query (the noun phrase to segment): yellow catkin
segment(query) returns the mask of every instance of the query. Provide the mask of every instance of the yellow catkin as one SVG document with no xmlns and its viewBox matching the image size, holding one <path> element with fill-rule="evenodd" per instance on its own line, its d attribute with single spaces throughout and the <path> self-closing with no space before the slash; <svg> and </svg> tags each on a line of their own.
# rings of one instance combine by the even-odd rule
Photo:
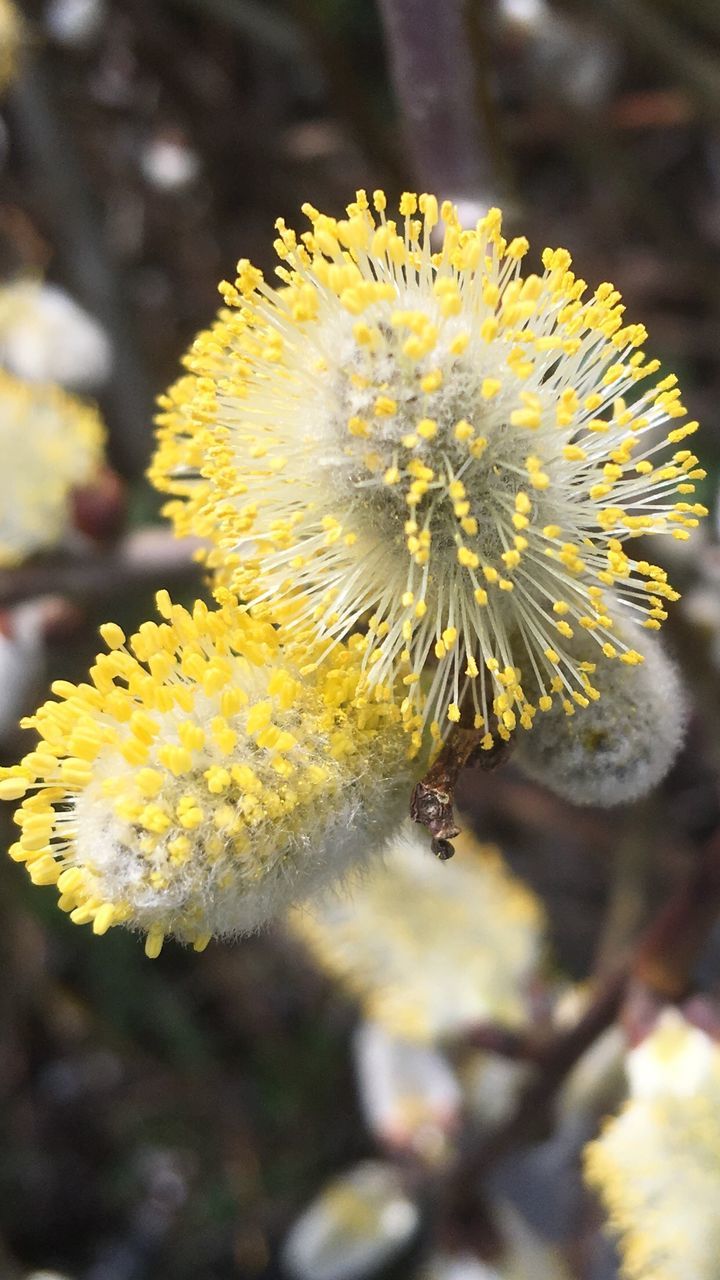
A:
<svg viewBox="0 0 720 1280">
<path fill-rule="evenodd" d="M 463 228 L 454 205 L 406 192 L 394 216 L 383 194 L 359 192 L 340 220 L 304 206 L 310 228 L 299 235 L 278 221 L 279 289 L 244 259 L 220 289 L 225 305 L 212 328 L 198 337 L 185 361 L 188 370 L 162 400 L 151 480 L 170 497 L 165 509 L 180 534 L 192 532 L 210 540 L 207 561 L 217 584 L 229 584 L 244 598 L 275 602 L 300 633 L 311 624 L 326 644 L 364 627 L 367 687 L 413 673 L 428 675 L 409 687 L 404 716 L 411 736 L 432 721 L 444 736 L 465 704 L 491 737 L 508 738 L 556 700 L 573 715 L 585 695 L 582 674 L 567 643 L 584 627 L 594 640 L 599 660 L 640 661 L 614 641 L 615 616 L 645 616 L 649 631 L 663 619 L 647 597 L 677 598 L 663 571 L 635 554 L 634 539 L 656 533 L 685 540 L 706 510 L 688 497 L 704 474 L 686 443 L 698 425 L 687 421 L 674 375 L 657 379 L 659 364 L 644 355 L 645 329 L 626 321 L 620 295 L 608 282 L 591 291 L 574 273 L 566 249 L 545 249 L 540 274 L 520 274 L 528 242 L 503 238 L 501 211 L 491 208 L 472 230 Z M 449 628 L 459 635 L 449 648 L 441 638 Z"/>
<path fill-rule="evenodd" d="M 365 859 L 402 818 L 412 773 L 400 710 L 389 688 L 376 689 L 370 697 L 358 690 L 365 644 L 359 635 L 325 656 L 311 640 L 304 650 L 301 670 L 299 644 L 288 658 L 277 627 L 249 615 L 230 597 L 212 611 L 200 601 L 189 611 L 158 594 L 159 620 L 146 622 L 128 641 L 115 623 L 100 628 L 109 650 L 98 656 L 86 683 L 55 682 L 51 699 L 24 723 L 38 732 L 39 744 L 16 766 L 0 770 L 0 799 L 24 799 L 15 816 L 20 836 L 9 852 L 25 865 L 34 884 L 57 884 L 61 906 L 76 923 L 89 923 L 98 935 L 119 924 L 145 932 L 147 955 L 157 956 L 167 934 L 202 948 L 210 937 L 252 932 L 281 911 Z"/>
<path fill-rule="evenodd" d="M 708 1280 L 716 1275 L 720 1248 L 720 1219 L 717 1208 L 720 1191 L 720 1048 L 707 1034 L 687 1023 L 677 1010 L 666 1010 L 647 1039 L 627 1055 L 631 1097 L 618 1116 L 607 1122 L 601 1136 L 585 1149 L 586 1178 L 604 1203 L 612 1230 L 618 1235 L 623 1280 Z"/>
<path fill-rule="evenodd" d="M 528 987 L 540 961 L 544 920 L 541 906 L 529 890 L 511 875 L 496 848 L 478 845 L 468 834 L 461 835 L 451 869 L 428 857 L 425 840 L 407 830 L 394 841 L 383 860 L 365 873 L 346 898 L 335 896 L 291 916 L 291 928 L 309 948 L 314 958 L 361 999 L 367 1015 L 379 1021 L 390 1034 L 422 1041 L 459 1033 L 474 1023 L 490 1021 L 510 1026 L 520 1026 L 528 1016 Z"/>
</svg>

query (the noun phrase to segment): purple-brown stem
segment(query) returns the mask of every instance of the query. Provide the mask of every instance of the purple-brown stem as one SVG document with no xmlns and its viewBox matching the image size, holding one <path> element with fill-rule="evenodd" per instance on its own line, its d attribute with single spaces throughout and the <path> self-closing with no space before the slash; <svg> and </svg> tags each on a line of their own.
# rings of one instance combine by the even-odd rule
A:
<svg viewBox="0 0 720 1280">
<path fill-rule="evenodd" d="M 486 205 L 489 195 L 496 196 L 496 176 L 487 120 L 479 107 L 483 99 L 479 83 L 479 69 L 472 49 L 470 11 L 467 0 L 446 0 L 428 5 L 427 0 L 379 0 L 389 57 L 391 76 L 404 125 L 405 140 L 415 176 L 420 186 L 441 196 Z"/>
</svg>

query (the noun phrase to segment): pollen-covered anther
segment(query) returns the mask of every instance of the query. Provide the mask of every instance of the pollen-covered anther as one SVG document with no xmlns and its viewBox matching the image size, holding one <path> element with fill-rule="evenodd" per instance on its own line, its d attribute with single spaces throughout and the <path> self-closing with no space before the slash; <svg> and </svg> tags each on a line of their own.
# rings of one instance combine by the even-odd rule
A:
<svg viewBox="0 0 720 1280">
<path fill-rule="evenodd" d="M 406 192 L 394 217 L 382 193 L 359 194 L 340 221 L 305 205 L 311 229 L 299 238 L 281 226 L 282 289 L 272 289 L 245 263 L 238 275 L 237 294 L 211 330 L 198 338 L 187 361 L 190 373 L 165 397 L 152 479 L 174 497 L 167 509 L 181 533 L 192 529 L 213 541 L 208 560 L 218 579 L 257 604 L 290 613 L 298 637 L 312 627 L 327 647 L 356 630 L 368 638 L 363 660 L 368 689 L 413 670 L 424 677 L 407 687 L 408 725 L 414 735 L 423 723 L 440 725 L 444 736 L 458 706 L 492 727 L 494 700 L 504 693 L 492 663 L 517 668 L 540 709 L 559 698 L 570 715 L 589 697 L 569 648 L 579 632 L 587 633 L 600 663 L 618 653 L 626 666 L 636 659 L 614 641 L 616 624 L 629 616 L 646 623 L 643 637 L 664 621 L 647 590 L 666 601 L 676 593 L 633 553 L 636 537 L 658 534 L 684 540 L 705 509 L 687 500 L 703 473 L 693 452 L 680 446 L 698 425 L 687 421 L 674 375 L 657 381 L 658 362 L 644 358 L 644 327 L 626 323 L 620 294 L 606 282 L 590 293 L 563 249 L 543 251 L 541 274 L 520 275 L 527 241 L 503 239 L 500 212 L 491 208 L 472 230 L 463 230 L 454 206 Z M 533 721 L 515 694 L 497 719 L 500 738 Z M 595 590 L 613 588 L 612 607 L 596 607 Z M 460 641 L 449 648 L 441 638 L 448 628 L 456 628 Z M 372 614 L 388 625 L 382 634 L 366 624 Z M 478 675 L 466 674 L 470 656 Z"/>
</svg>

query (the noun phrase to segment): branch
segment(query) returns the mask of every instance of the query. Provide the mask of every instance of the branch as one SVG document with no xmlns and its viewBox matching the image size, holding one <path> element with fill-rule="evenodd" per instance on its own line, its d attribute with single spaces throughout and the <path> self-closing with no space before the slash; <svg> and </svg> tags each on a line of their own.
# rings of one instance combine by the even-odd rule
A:
<svg viewBox="0 0 720 1280">
<path fill-rule="evenodd" d="M 648 903 L 648 883 L 653 862 L 660 818 L 656 817 L 655 801 L 646 800 L 632 806 L 617 836 L 612 856 L 612 867 L 608 902 L 596 953 L 594 968 L 596 975 L 613 972 L 620 961 L 632 955 L 638 937 L 650 914 Z"/>
<path fill-rule="evenodd" d="M 450 1174 L 450 1182 L 457 1195 L 464 1199 L 469 1187 L 536 1128 L 539 1118 L 544 1112 L 574 1065 L 595 1041 L 619 1016 L 629 980 L 628 972 L 619 972 L 604 980 L 586 1011 L 574 1026 L 553 1036 L 544 1047 L 538 1046 L 534 1054 L 539 1069 L 521 1095 L 515 1110 L 506 1122 L 487 1136 L 470 1131 L 460 1147 L 454 1167 Z"/>
<path fill-rule="evenodd" d="M 431 847 L 434 854 L 443 861 L 450 859 L 454 852 L 451 842 L 460 832 L 454 813 L 456 787 L 462 773 L 470 764 L 477 763 L 490 771 L 505 762 L 511 749 L 507 742 L 499 741 L 487 752 L 482 752 L 480 747 L 485 731 L 466 728 L 457 724 L 452 730 L 445 744 L 425 775 L 415 786 L 410 800 L 410 816 L 413 821 L 428 828 L 432 838 Z"/>
<path fill-rule="evenodd" d="M 637 982 L 665 1001 L 678 1001 L 688 994 L 696 965 L 706 940 L 720 912 L 720 831 L 716 831 L 705 844 L 689 878 L 676 892 L 650 925 L 639 944 L 633 966 L 633 975 Z"/>
<path fill-rule="evenodd" d="M 537 1064 L 544 1055 L 546 1043 L 531 1031 L 518 1031 L 491 1023 L 481 1023 L 473 1026 L 458 1037 L 458 1044 L 463 1048 L 472 1048 L 513 1061 L 533 1063 Z"/>
<path fill-rule="evenodd" d="M 71 291 L 106 328 L 113 346 L 113 365 L 111 378 L 105 393 L 112 458 L 122 473 L 133 477 L 144 470 L 153 440 L 149 427 L 153 400 L 147 372 L 124 304 L 122 282 L 104 242 L 95 206 L 77 150 L 53 97 L 52 86 L 39 57 L 27 58 L 27 67 L 8 95 L 14 134 L 17 138 L 28 180 L 42 218 L 48 227 Z"/>
<path fill-rule="evenodd" d="M 65 554 L 34 561 L 13 569 L 0 569 L 0 608 L 48 594 L 77 598 L 103 600 L 123 591 L 141 586 L 167 586 L 190 579 L 197 574 L 196 553 L 201 544 L 193 539 L 179 539 L 163 528 L 153 526 L 133 531 L 107 551 L 89 549 L 71 555 Z"/>
<path fill-rule="evenodd" d="M 490 102 L 471 48 L 476 31 L 471 28 L 467 0 L 446 0 L 430 5 L 424 0 L 380 0 L 380 11 L 383 21 L 394 89 L 404 123 L 405 140 L 419 186 L 444 196 L 483 205 L 498 191 L 497 154 L 493 155 L 492 136 L 488 114 Z"/>
<path fill-rule="evenodd" d="M 708 54 L 701 46 L 685 35 L 678 23 L 668 19 L 659 10 L 657 4 L 648 3 L 644 0 L 590 0 L 590 6 L 604 25 L 609 20 L 616 23 L 633 42 L 667 68 L 715 124 L 720 108 L 720 70 L 716 57 Z"/>
</svg>

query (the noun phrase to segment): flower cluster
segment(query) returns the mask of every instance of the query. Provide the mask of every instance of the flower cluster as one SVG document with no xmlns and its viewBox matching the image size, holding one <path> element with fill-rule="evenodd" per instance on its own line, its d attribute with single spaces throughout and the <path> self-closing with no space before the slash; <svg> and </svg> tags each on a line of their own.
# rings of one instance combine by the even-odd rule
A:
<svg viewBox="0 0 720 1280">
<path fill-rule="evenodd" d="M 96 935 L 119 923 L 145 932 L 147 954 L 157 956 L 167 933 L 202 949 L 212 935 L 227 936 L 249 932 L 365 857 L 400 820 L 408 788 L 407 743 L 390 690 L 377 687 L 370 698 L 357 695 L 363 638 L 336 647 L 327 659 L 308 649 L 309 673 L 285 656 L 277 628 L 251 617 L 230 599 L 213 612 L 199 601 L 190 613 L 159 593 L 160 622 L 145 622 L 129 641 L 114 622 L 101 628 L 109 651 L 98 657 L 86 685 L 55 681 L 52 699 L 25 723 L 39 731 L 40 743 L 15 767 L 0 770 L 0 798 L 25 798 L 15 817 L 21 835 L 9 854 L 25 864 L 35 884 L 57 884 L 61 905 L 75 923 L 91 923 Z"/>
<path fill-rule="evenodd" d="M 20 562 L 35 551 L 54 545 L 64 536 L 70 522 L 70 495 L 72 490 L 93 480 L 102 464 L 105 434 L 97 411 L 54 386 L 25 383 L 0 369 L 0 449 L 4 458 L 0 482 L 0 566 L 6 567 Z"/>
<path fill-rule="evenodd" d="M 383 861 L 371 865 L 349 895 L 334 897 L 292 914 L 291 926 L 319 962 L 360 997 L 367 1014 L 394 1035 L 425 1042 L 461 1031 L 475 1023 L 489 1021 L 511 1026 L 521 1025 L 528 1016 L 528 989 L 541 957 L 543 915 L 535 896 L 510 874 L 496 848 L 478 846 L 467 836 L 461 838 L 451 871 L 428 856 L 424 841 L 406 830 L 397 836 Z"/>
<path fill-rule="evenodd" d="M 716 1275 L 720 1248 L 720 1219 L 717 1208 L 720 1191 L 720 1048 L 702 1031 L 689 1025 L 676 1010 L 667 1010 L 647 1040 L 627 1055 L 631 1098 L 619 1116 L 608 1123 L 601 1137 L 586 1149 L 586 1170 L 589 1183 L 599 1191 L 621 1243 L 623 1275 L 629 1280 L 707 1280 Z"/>
<path fill-rule="evenodd" d="M 393 219 L 379 190 L 370 203 L 363 191 L 339 221 L 306 206 L 311 229 L 299 236 L 278 222 L 279 289 L 243 259 L 234 282 L 220 285 L 226 306 L 186 359 L 187 372 L 162 399 L 152 477 L 178 532 L 205 537 L 218 607 L 184 610 L 160 593 L 161 622 L 145 622 L 128 643 L 116 623 L 102 629 L 111 652 L 99 656 L 87 684 L 55 683 L 55 697 L 28 721 L 42 739 L 19 766 L 0 774 L 0 796 L 26 799 L 16 817 L 22 835 L 11 851 L 37 883 L 58 883 L 61 906 L 100 934 L 115 923 L 142 929 L 152 956 L 170 933 L 201 948 L 210 936 L 250 932 L 366 857 L 398 824 L 412 779 L 409 761 L 462 720 L 486 750 L 549 711 L 528 768 L 542 774 L 560 721 L 587 712 L 586 733 L 564 735 L 567 773 L 581 799 L 583 778 L 599 766 L 605 792 L 621 799 L 656 780 L 677 747 L 682 725 L 658 735 L 654 682 L 663 662 L 651 656 L 644 682 L 636 671 L 675 594 L 662 569 L 630 553 L 634 538 L 656 532 L 685 540 L 706 510 L 691 498 L 703 472 L 685 441 L 693 432 L 673 376 L 657 380 L 658 362 L 645 358 L 643 326 L 625 323 L 619 293 L 604 283 L 589 297 L 565 250 L 544 250 L 541 274 L 520 274 L 528 241 L 504 238 L 497 209 L 464 231 L 454 205 L 405 193 Z M 366 984 L 373 1014 L 421 1040 L 475 1018 L 522 1019 L 522 984 L 538 958 L 539 912 L 490 851 L 468 856 L 450 877 L 424 856 L 397 847 L 387 868 L 368 877 L 352 904 L 331 903 L 301 926 L 330 965 Z M 65 532 L 69 492 L 97 469 L 103 437 L 96 414 L 55 389 L 19 383 L 3 373 L 6 494 L 0 494 L 0 564 L 11 564 Z M 0 297 L 0 358 L 12 356 L 11 327 L 33 312 L 44 335 L 58 323 L 58 303 L 20 286 Z M 447 927 L 436 971 L 426 958 L 442 910 Z M 375 950 L 367 944 L 379 916 L 389 922 Z"/>
<path fill-rule="evenodd" d="M 210 566 L 243 597 L 287 615 L 290 630 L 312 624 L 327 643 L 361 628 L 368 642 L 364 660 L 368 686 L 400 677 L 405 684 L 404 721 L 417 746 L 425 722 L 439 741 L 461 717 L 482 730 L 485 749 L 557 703 L 569 714 L 600 696 L 591 679 L 600 661 L 638 665 L 644 654 L 623 639 L 617 620 L 630 615 L 648 630 L 658 629 L 675 594 L 661 568 L 633 555 L 628 542 L 654 532 L 685 540 L 705 509 L 691 497 L 703 474 L 686 442 L 698 425 L 687 420 L 674 375 L 657 379 L 659 364 L 644 355 L 645 329 L 625 322 L 619 292 L 604 282 L 589 296 L 565 249 L 544 250 L 541 273 L 520 274 L 529 243 L 503 237 L 499 210 L 491 209 L 473 230 L 463 230 L 454 205 L 405 193 L 396 219 L 387 216 L 386 197 L 378 190 L 370 203 L 362 191 L 340 220 L 305 205 L 311 228 L 300 237 L 278 222 L 279 288 L 243 259 L 234 282 L 220 285 L 226 306 L 211 329 L 198 338 L 186 360 L 188 371 L 163 400 L 152 480 L 173 496 L 166 509 L 179 530 L 211 538 Z M 586 633 L 591 639 L 591 659 L 576 658 L 572 639 Z"/>
<path fill-rule="evenodd" d="M 356 1029 L 353 1038 L 353 1054 L 359 1102 L 366 1126 L 383 1147 L 400 1152 L 410 1152 L 428 1163 L 437 1163 L 448 1156 L 451 1138 L 458 1131 L 464 1100 L 462 1086 L 449 1060 L 438 1046 L 391 1034 L 382 1023 L 365 1018 Z"/>
</svg>

